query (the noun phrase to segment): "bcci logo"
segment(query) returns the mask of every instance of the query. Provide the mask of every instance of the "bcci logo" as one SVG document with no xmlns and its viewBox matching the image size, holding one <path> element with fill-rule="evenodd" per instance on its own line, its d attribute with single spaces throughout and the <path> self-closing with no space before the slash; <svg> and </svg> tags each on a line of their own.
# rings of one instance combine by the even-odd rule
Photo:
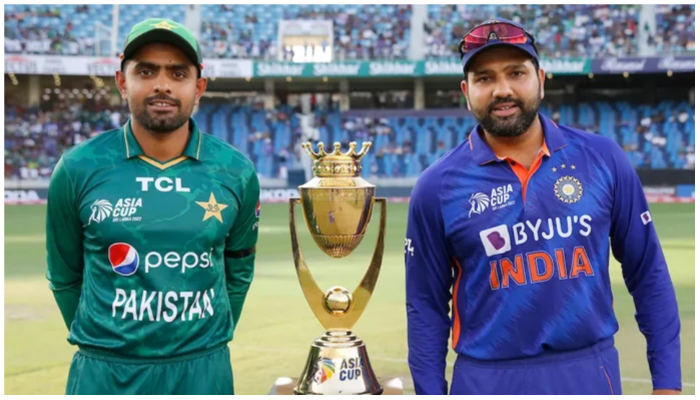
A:
<svg viewBox="0 0 700 400">
<path fill-rule="evenodd" d="M 566 176 L 558 178 L 554 185 L 554 191 L 557 198 L 564 203 L 570 204 L 578 202 L 582 196 L 583 192 L 582 184 L 577 178 L 570 176 Z"/>
<path fill-rule="evenodd" d="M 480 214 L 488 208 L 490 201 L 489 197 L 485 194 L 480 192 L 474 194 L 470 197 L 469 202 L 471 204 L 471 208 L 468 216 L 471 217 L 472 213 Z"/>
<path fill-rule="evenodd" d="M 335 366 L 332 360 L 324 357 L 320 357 L 316 362 L 316 366 L 315 370 L 313 374 L 313 381 L 318 384 L 322 384 L 333 376 L 335 372 Z"/>
<path fill-rule="evenodd" d="M 112 212 L 113 208 L 112 204 L 106 200 L 96 200 L 91 207 L 92 212 L 91 216 L 89 220 L 89 225 L 93 220 L 97 223 L 101 222 L 107 218 L 109 218 Z"/>
</svg>

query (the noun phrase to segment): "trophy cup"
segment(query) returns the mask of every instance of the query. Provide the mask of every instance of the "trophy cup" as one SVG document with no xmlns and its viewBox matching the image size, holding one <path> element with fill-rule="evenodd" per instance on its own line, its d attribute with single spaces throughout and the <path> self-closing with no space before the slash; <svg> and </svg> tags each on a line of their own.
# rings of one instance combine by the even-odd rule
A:
<svg viewBox="0 0 700 400">
<path fill-rule="evenodd" d="M 371 367 L 365 344 L 352 333 L 351 329 L 367 306 L 378 278 L 383 255 L 386 218 L 386 198 L 375 198 L 375 187 L 361 178 L 361 159 L 371 146 L 371 142 L 364 142 L 360 153 L 355 152 L 356 142 L 350 143 L 348 152 L 343 154 L 340 150 L 340 143 L 334 143 L 334 152 L 325 153 L 323 142 L 318 143 L 319 153 L 314 153 L 309 142 L 301 144 L 314 160 L 314 178 L 300 187 L 300 198 L 290 199 L 290 229 L 295 268 L 305 297 L 313 312 L 326 330 L 325 334 L 314 340 L 306 363 L 297 385 L 294 389 L 294 394 L 382 394 L 383 390 Z M 307 266 L 299 244 L 296 228 L 295 205 L 301 202 L 304 219 L 314 241 L 324 253 L 334 258 L 341 258 L 350 254 L 361 242 L 370 219 L 375 201 L 381 205 L 379 233 L 369 267 L 360 284 L 352 293 L 340 286 L 335 286 L 324 292 L 319 288 Z"/>
</svg>

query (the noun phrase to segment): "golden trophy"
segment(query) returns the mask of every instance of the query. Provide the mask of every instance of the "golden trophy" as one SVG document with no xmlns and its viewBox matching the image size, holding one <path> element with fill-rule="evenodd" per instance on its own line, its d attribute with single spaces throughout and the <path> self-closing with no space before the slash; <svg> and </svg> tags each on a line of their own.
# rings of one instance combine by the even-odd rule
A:
<svg viewBox="0 0 700 400">
<path fill-rule="evenodd" d="M 313 152 L 310 143 L 301 144 L 314 160 L 314 179 L 299 187 L 301 199 L 297 198 L 290 199 L 290 226 L 292 247 L 296 271 L 305 297 L 313 312 L 326 330 L 325 334 L 315 339 L 303 371 L 294 390 L 294 394 L 382 394 L 383 390 L 371 367 L 365 344 L 352 333 L 351 329 L 367 306 L 378 278 L 383 255 L 386 219 L 386 199 L 374 197 L 376 187 L 362 178 L 360 161 L 370 148 L 372 142 L 364 142 L 360 153 L 355 152 L 356 142 L 351 142 L 349 151 L 343 154 L 340 150 L 340 143 L 334 143 L 334 152 L 325 153 L 323 142 L 318 144 L 319 153 Z M 361 243 L 371 217 L 375 201 L 381 205 L 381 213 L 378 238 L 368 270 L 358 287 L 351 293 L 343 287 L 335 286 L 324 292 L 320 289 L 309 270 L 299 244 L 296 228 L 295 205 L 301 202 L 304 219 L 313 239 L 323 252 L 334 258 L 341 258 L 350 254 Z"/>
</svg>

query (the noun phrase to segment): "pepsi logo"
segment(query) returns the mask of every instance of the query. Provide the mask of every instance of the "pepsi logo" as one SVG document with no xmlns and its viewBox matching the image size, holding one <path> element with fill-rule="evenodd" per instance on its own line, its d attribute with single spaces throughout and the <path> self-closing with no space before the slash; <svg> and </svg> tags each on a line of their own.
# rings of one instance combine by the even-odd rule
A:
<svg viewBox="0 0 700 400">
<path fill-rule="evenodd" d="M 139 264 L 139 256 L 136 250 L 130 245 L 126 243 L 113 243 L 108 250 L 108 255 L 111 266 L 116 273 L 123 276 L 128 276 L 132 275 L 137 271 Z"/>
<path fill-rule="evenodd" d="M 255 215 L 256 213 L 256 218 L 259 218 L 260 216 L 261 207 L 261 203 L 260 200 L 259 200 L 257 205 Z"/>
</svg>

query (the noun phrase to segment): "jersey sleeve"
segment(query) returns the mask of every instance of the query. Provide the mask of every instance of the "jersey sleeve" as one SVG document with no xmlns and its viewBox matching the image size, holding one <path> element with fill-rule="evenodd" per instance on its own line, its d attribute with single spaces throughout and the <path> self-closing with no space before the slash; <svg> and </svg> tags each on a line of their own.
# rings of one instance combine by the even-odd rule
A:
<svg viewBox="0 0 700 400">
<path fill-rule="evenodd" d="M 225 252 L 226 280 L 227 292 L 229 299 L 235 328 L 240 317 L 247 293 L 253 278 L 256 252 L 256 245 L 258 238 L 258 229 L 260 200 L 260 190 L 258 177 L 254 170 L 250 169 L 248 178 L 242 189 L 242 197 L 237 216 L 226 240 Z"/>
<path fill-rule="evenodd" d="M 65 323 L 69 330 L 77 310 L 82 289 L 84 264 L 83 253 L 83 240 L 82 227 L 75 198 L 74 186 L 62 157 L 57 164 L 52 174 L 49 186 L 47 204 L 46 221 L 47 279 Z"/>
<path fill-rule="evenodd" d="M 636 172 L 619 146 L 615 146 L 613 173 L 615 181 L 611 231 L 611 244 L 613 255 L 621 264 L 625 283 L 635 302 L 637 323 L 647 342 L 647 355 L 654 389 L 666 389 L 681 390 L 680 343 L 680 318 L 674 288 L 641 183 Z"/>
<path fill-rule="evenodd" d="M 416 394 L 447 394 L 447 383 L 445 379 L 446 359 L 450 329 L 449 304 L 450 300 L 450 287 L 453 281 L 452 270 L 439 199 L 440 181 L 424 174 L 418 181 L 412 192 L 409 207 L 407 234 L 405 246 L 406 299 L 408 330 L 408 361 L 414 383 Z"/>
</svg>

